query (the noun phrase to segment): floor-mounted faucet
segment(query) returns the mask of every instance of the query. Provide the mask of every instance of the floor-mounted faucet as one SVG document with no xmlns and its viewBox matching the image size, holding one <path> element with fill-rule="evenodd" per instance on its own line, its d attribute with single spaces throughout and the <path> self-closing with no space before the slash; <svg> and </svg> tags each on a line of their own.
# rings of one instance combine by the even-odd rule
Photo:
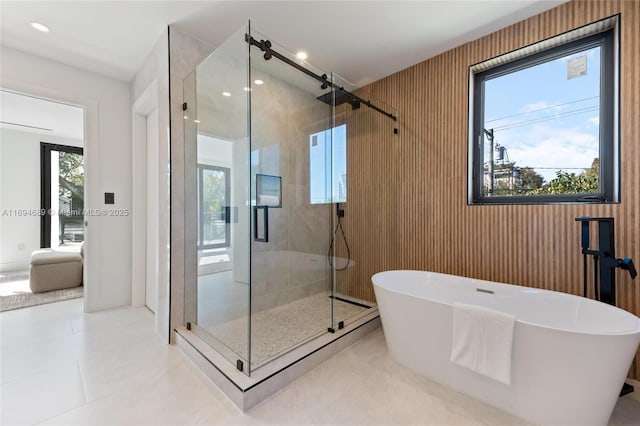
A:
<svg viewBox="0 0 640 426">
<path fill-rule="evenodd" d="M 616 294 L 615 269 L 620 268 L 628 271 L 633 280 L 637 275 L 637 271 L 631 258 L 615 258 L 614 217 L 603 218 L 579 217 L 574 220 L 581 222 L 581 239 L 582 253 L 584 257 L 584 296 L 587 297 L 587 256 L 593 256 L 594 262 L 594 293 L 597 300 L 616 306 Z M 598 228 L 598 241 L 599 249 L 594 249 L 590 248 L 590 222 L 597 222 Z"/>
<path fill-rule="evenodd" d="M 587 297 L 587 260 L 588 256 L 593 256 L 594 264 L 594 293 L 595 299 L 616 306 L 616 294 L 615 269 L 620 268 L 628 271 L 633 280 L 637 275 L 637 271 L 631 258 L 615 258 L 614 218 L 604 218 L 578 217 L 574 220 L 581 222 L 581 244 L 584 263 L 584 297 Z M 598 226 L 598 241 L 599 249 L 590 249 L 590 222 L 597 222 Z M 633 392 L 634 388 L 629 383 L 624 383 L 621 391 L 620 396 Z"/>
</svg>

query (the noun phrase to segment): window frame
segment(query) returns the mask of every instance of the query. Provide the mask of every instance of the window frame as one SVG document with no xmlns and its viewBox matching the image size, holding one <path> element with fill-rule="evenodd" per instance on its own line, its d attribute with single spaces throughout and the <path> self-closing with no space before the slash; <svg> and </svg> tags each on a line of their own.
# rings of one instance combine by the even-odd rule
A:
<svg viewBox="0 0 640 426">
<path fill-rule="evenodd" d="M 619 18 L 615 16 L 614 24 L 608 28 L 584 37 L 557 44 L 544 50 L 522 56 L 508 62 L 496 65 L 488 69 L 474 72 L 473 68 L 478 64 L 469 67 L 469 160 L 468 205 L 517 204 L 555 204 L 559 203 L 578 204 L 607 204 L 620 202 L 619 142 L 619 41 Z M 484 82 L 490 80 L 598 46 L 601 47 L 600 80 L 599 139 L 600 179 L 600 193 L 545 195 L 483 196 L 484 176 Z M 531 45 L 518 50 L 529 50 Z M 508 55 L 519 52 L 515 51 Z"/>
</svg>

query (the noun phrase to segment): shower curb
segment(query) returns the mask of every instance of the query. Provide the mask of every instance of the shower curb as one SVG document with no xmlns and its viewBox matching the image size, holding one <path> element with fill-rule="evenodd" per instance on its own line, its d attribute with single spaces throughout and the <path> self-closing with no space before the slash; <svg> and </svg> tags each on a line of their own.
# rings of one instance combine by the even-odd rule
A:
<svg viewBox="0 0 640 426">
<path fill-rule="evenodd" d="M 265 400 L 354 343 L 380 327 L 381 323 L 377 310 L 334 334 L 328 333 L 304 345 L 289 352 L 273 362 L 273 368 L 269 369 L 265 367 L 260 368 L 250 377 L 235 369 L 233 365 L 191 331 L 183 327 L 176 328 L 176 344 L 191 361 L 242 411 L 246 411 Z"/>
</svg>

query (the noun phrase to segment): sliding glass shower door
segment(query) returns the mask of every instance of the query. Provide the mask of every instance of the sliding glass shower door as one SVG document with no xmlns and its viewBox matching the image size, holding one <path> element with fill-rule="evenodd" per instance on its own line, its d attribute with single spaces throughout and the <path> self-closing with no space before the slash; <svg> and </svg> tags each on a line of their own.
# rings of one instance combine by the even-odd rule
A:
<svg viewBox="0 0 640 426">
<path fill-rule="evenodd" d="M 184 80 L 185 160 L 185 209 L 187 228 L 185 232 L 185 319 L 188 327 L 240 370 L 248 374 L 319 336 L 339 330 L 351 319 L 366 312 L 372 303 L 353 290 L 353 280 L 368 272 L 363 269 L 356 275 L 358 263 L 349 249 L 348 218 L 344 218 L 349 194 L 348 157 L 350 137 L 369 138 L 367 124 L 372 124 L 357 98 L 345 91 L 348 84 L 336 76 L 325 74 L 246 26 L 220 46 Z M 368 277 L 363 286 L 370 286 Z"/>
<path fill-rule="evenodd" d="M 331 326 L 331 271 L 328 258 L 333 209 L 330 190 L 332 176 L 323 172 L 331 169 L 332 109 L 331 89 L 322 87 L 317 80 L 274 56 L 267 60 L 260 46 L 254 45 L 250 48 L 251 78 L 250 165 L 253 232 L 251 246 L 251 363 L 258 366 L 310 339 L 326 332 Z M 270 48 L 313 71 L 319 72 L 301 61 L 281 47 L 272 42 Z M 252 30 L 251 37 L 256 44 L 268 38 Z"/>
</svg>

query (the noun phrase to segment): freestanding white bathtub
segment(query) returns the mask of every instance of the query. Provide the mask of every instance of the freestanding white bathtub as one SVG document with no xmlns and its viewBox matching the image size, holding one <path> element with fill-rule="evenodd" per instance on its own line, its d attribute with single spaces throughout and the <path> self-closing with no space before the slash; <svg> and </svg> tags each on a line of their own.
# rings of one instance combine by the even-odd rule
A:
<svg viewBox="0 0 640 426">
<path fill-rule="evenodd" d="M 431 272 L 407 271 L 383 271 L 372 277 L 376 297 L 389 352 L 396 361 L 421 375 L 534 423 L 546 425 L 607 425 L 640 341 L 640 319 L 631 313 L 609 305 L 569 294 L 479 280 Z M 513 335 L 511 370 L 511 384 L 507 385 L 450 362 L 452 342 L 452 307 L 454 302 L 477 305 L 515 315 L 516 319 Z"/>
</svg>

